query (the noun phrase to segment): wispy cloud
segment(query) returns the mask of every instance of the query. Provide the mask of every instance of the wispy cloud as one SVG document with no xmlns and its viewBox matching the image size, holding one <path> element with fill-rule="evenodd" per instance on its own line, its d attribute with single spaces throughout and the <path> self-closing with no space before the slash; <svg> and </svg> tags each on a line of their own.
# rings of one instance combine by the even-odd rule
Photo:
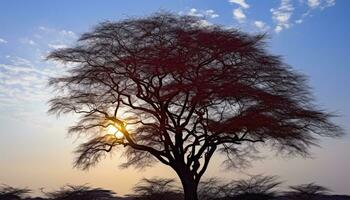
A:
<svg viewBox="0 0 350 200">
<path fill-rule="evenodd" d="M 31 105 L 31 103 L 36 103 L 44 105 L 48 98 L 51 90 L 47 86 L 48 78 L 63 72 L 62 64 L 59 64 L 51 62 L 44 62 L 43 60 L 46 56 L 48 51 L 54 49 L 67 47 L 69 45 L 78 37 L 73 31 L 50 28 L 41 26 L 31 35 L 19 39 L 20 43 L 26 45 L 22 48 L 28 48 L 28 52 L 31 52 L 25 57 L 17 56 L 15 52 L 5 52 L 5 56 L 0 61 L 0 110 L 6 109 L 10 110 L 19 107 L 16 105 L 23 105 L 20 109 L 29 109 L 24 105 Z M 17 109 L 17 111 L 12 113 L 16 113 L 22 111 Z"/>
<path fill-rule="evenodd" d="M 312 9 L 318 9 L 316 8 L 323 9 L 329 7 L 334 6 L 336 2 L 335 0 L 307 0 L 307 5 Z"/>
<path fill-rule="evenodd" d="M 8 43 L 8 41 L 2 38 L 0 38 L 0 43 Z"/>
<path fill-rule="evenodd" d="M 255 5 L 253 4 L 248 4 L 248 0 L 226 0 L 231 4 L 235 6 L 232 11 L 233 18 L 240 24 L 248 28 L 248 30 L 255 30 L 266 31 L 271 30 L 277 33 L 290 28 L 294 25 L 298 25 L 303 23 L 307 17 L 311 17 L 314 11 L 321 11 L 336 4 L 336 0 L 278 0 L 278 5 L 270 9 L 272 23 L 265 20 L 264 21 L 258 18 L 256 19 L 251 18 L 251 16 L 247 14 L 248 9 Z M 300 3 L 297 6 L 296 3 Z"/>
<path fill-rule="evenodd" d="M 246 0 L 229 0 L 230 3 L 237 4 L 241 7 L 245 9 L 249 8 L 251 6 L 244 1 Z"/>
<path fill-rule="evenodd" d="M 6 58 L 10 60 L 9 61 L 14 65 L 18 66 L 33 67 L 34 67 L 32 63 L 32 62 L 27 59 L 21 57 L 15 56 L 16 57 L 8 55 Z"/>
<path fill-rule="evenodd" d="M 218 15 L 214 10 L 210 9 L 206 10 L 199 10 L 195 8 L 192 8 L 186 12 L 185 13 L 185 14 L 193 16 L 208 18 L 212 18 L 211 19 L 219 17 L 219 13 Z M 184 13 L 179 13 L 182 14 Z"/>
<path fill-rule="evenodd" d="M 43 26 L 39 26 L 38 29 L 43 32 L 50 33 L 54 33 L 64 36 L 73 37 L 73 38 L 77 37 L 76 33 L 73 32 L 73 31 L 62 29 L 61 30 L 59 29 Z"/>
<path fill-rule="evenodd" d="M 304 21 L 307 17 L 311 17 L 313 12 L 318 11 L 322 11 L 327 8 L 330 7 L 334 6 L 336 3 L 336 1 L 334 0 L 309 0 L 305 1 L 301 1 L 302 4 L 306 4 L 306 5 L 308 8 L 301 16 L 294 21 L 296 25 L 297 24 L 300 24 L 304 22 Z"/>
<path fill-rule="evenodd" d="M 34 117 L 39 113 L 37 112 L 45 113 L 46 108 L 45 104 L 50 96 L 50 90 L 47 86 L 48 78 L 54 76 L 62 71 L 54 65 L 49 65 L 42 67 L 37 66 L 34 61 L 31 61 L 27 59 L 16 56 L 7 56 L 7 64 L 0 64 L 0 118 L 2 113 L 7 113 L 5 118 L 12 118 L 18 120 L 23 120 L 27 122 L 31 121 L 37 123 L 40 118 Z M 29 115 L 21 115 L 24 113 L 33 113 Z M 38 111 L 38 105 L 42 110 Z"/>
<path fill-rule="evenodd" d="M 255 21 L 254 24 L 257 28 L 263 28 L 265 25 L 265 23 L 261 21 Z"/>
<path fill-rule="evenodd" d="M 65 44 L 61 44 L 57 43 L 59 44 L 48 44 L 48 48 L 49 47 L 53 49 L 67 48 L 68 46 Z"/>
<path fill-rule="evenodd" d="M 3 102 L 7 100 L 14 104 L 24 101 L 26 102 L 42 100 L 46 95 L 46 91 L 45 87 L 48 76 L 50 73 L 46 70 L 39 70 L 31 67 L 25 66 L 19 66 L 11 64 L 0 64 L 1 75 L 0 88 L 1 93 L 0 100 Z"/>
<path fill-rule="evenodd" d="M 219 14 L 215 13 L 215 11 L 211 9 L 205 11 L 205 15 L 210 17 L 211 18 L 215 18 L 219 17 Z"/>
<path fill-rule="evenodd" d="M 37 44 L 34 40 L 26 38 L 24 38 L 20 39 L 20 41 L 21 43 L 33 46 L 37 45 Z"/>
<path fill-rule="evenodd" d="M 76 38 L 77 36 L 73 31 L 65 30 L 60 30 L 59 33 L 60 34 L 64 36 L 71 37 L 72 38 Z"/>
<path fill-rule="evenodd" d="M 243 23 L 246 19 L 246 16 L 243 11 L 242 8 L 238 8 L 233 10 L 233 15 L 234 19 L 236 19 L 239 23 Z"/>
<path fill-rule="evenodd" d="M 291 24 L 290 20 L 294 10 L 294 8 L 290 0 L 281 0 L 280 5 L 278 8 L 274 8 L 270 9 L 270 10 L 272 14 L 272 18 L 276 24 L 274 31 L 277 33 L 281 32 L 284 29 L 288 29 L 291 25 Z"/>
<path fill-rule="evenodd" d="M 308 0 L 308 6 L 312 8 L 316 8 L 317 7 L 321 4 L 320 0 Z"/>
<path fill-rule="evenodd" d="M 44 36 L 41 34 L 45 34 L 46 36 L 51 35 L 51 36 L 53 35 L 58 38 L 69 40 L 73 39 L 77 39 L 78 37 L 78 35 L 74 32 L 70 30 L 60 29 L 53 28 L 44 26 L 37 27 L 40 32 L 35 34 L 34 36 L 38 38 L 42 38 Z"/>
<path fill-rule="evenodd" d="M 229 0 L 228 2 L 232 4 L 238 5 L 238 8 L 233 9 L 232 12 L 233 17 L 236 21 L 240 23 L 244 23 L 245 22 L 247 17 L 244 11 L 246 9 L 250 8 L 250 5 L 245 2 L 247 1 L 243 0 Z"/>
<path fill-rule="evenodd" d="M 266 31 L 270 28 L 265 22 L 258 20 L 257 21 L 253 21 L 255 22 L 253 23 L 256 28 L 261 31 Z"/>
<path fill-rule="evenodd" d="M 195 8 L 192 8 L 186 11 L 182 11 L 178 13 L 181 15 L 187 15 L 194 16 L 202 18 L 196 23 L 192 25 L 194 26 L 207 27 L 212 25 L 212 23 L 208 20 L 213 19 L 219 17 L 219 13 L 218 15 L 214 10 L 210 9 L 204 10 L 199 10 Z"/>
<path fill-rule="evenodd" d="M 326 0 L 326 5 L 324 6 L 329 7 L 334 6 L 336 4 L 336 0 Z"/>
</svg>

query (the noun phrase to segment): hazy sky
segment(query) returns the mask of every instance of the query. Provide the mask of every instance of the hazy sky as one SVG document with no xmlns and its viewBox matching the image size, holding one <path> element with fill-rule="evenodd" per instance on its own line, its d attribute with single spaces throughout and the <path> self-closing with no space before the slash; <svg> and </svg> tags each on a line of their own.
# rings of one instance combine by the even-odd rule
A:
<svg viewBox="0 0 350 200">
<path fill-rule="evenodd" d="M 49 191 L 68 183 L 75 184 L 85 184 L 114 190 L 119 194 L 126 194 L 140 178 L 156 176 L 163 177 L 174 177 L 174 172 L 160 165 L 140 172 L 132 169 L 123 170 L 118 167 L 122 160 L 116 153 L 112 158 L 108 157 L 97 166 L 89 171 L 82 171 L 71 168 L 74 156 L 72 152 L 82 139 L 66 136 L 66 128 L 74 122 L 74 116 L 58 118 L 46 114 L 47 106 L 46 102 L 50 96 L 50 91 L 46 87 L 47 77 L 62 73 L 64 66 L 56 63 L 50 63 L 43 60 L 48 51 L 70 45 L 83 33 L 90 30 L 95 25 L 106 20 L 117 20 L 129 17 L 146 15 L 161 10 L 207 17 L 207 23 L 217 23 L 238 28 L 251 33 L 264 32 L 269 34 L 269 51 L 284 57 L 285 61 L 299 71 L 307 75 L 318 105 L 325 109 L 335 112 L 341 116 L 334 120 L 349 133 L 350 127 L 350 108 L 349 104 L 350 68 L 350 22 L 350 1 L 346 0 L 193 0 L 94 0 L 31 0 L 1 0 L 0 5 L 0 182 L 14 186 L 27 187 L 37 190 L 43 186 Z M 295 158 L 291 159 L 278 158 L 268 153 L 265 160 L 255 162 L 253 167 L 242 171 L 225 171 L 220 166 L 220 157 L 213 159 L 206 177 L 215 176 L 227 179 L 246 177 L 246 174 L 278 175 L 288 185 L 313 182 L 330 187 L 334 192 L 350 194 L 350 135 L 338 139 L 324 139 L 320 140 L 321 148 L 312 149 L 314 159 Z"/>
</svg>

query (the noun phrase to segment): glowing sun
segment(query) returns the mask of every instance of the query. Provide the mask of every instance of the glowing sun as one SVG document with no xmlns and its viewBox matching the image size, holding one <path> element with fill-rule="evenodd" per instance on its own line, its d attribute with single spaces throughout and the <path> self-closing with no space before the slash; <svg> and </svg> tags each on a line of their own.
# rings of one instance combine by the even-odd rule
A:
<svg viewBox="0 0 350 200">
<path fill-rule="evenodd" d="M 111 124 L 106 128 L 107 133 L 115 136 L 116 138 L 121 139 L 125 136 L 117 129 L 117 127 Z"/>
</svg>

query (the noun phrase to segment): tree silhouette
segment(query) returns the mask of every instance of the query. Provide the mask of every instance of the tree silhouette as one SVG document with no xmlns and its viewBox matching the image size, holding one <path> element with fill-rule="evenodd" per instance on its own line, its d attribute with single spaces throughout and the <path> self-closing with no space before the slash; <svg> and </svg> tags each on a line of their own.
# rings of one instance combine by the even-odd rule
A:
<svg viewBox="0 0 350 200">
<path fill-rule="evenodd" d="M 219 199 L 222 197 L 223 191 L 225 191 L 226 188 L 224 187 L 227 185 L 222 185 L 220 181 L 216 178 L 211 178 L 204 180 L 200 181 L 199 185 L 198 186 L 198 199 L 203 200 L 214 200 Z"/>
<path fill-rule="evenodd" d="M 23 198 L 29 193 L 32 191 L 30 189 L 22 188 L 16 188 L 6 185 L 2 185 L 0 188 L 0 200 L 19 200 Z"/>
<path fill-rule="evenodd" d="M 200 18 L 191 16 L 181 16 L 165 13 L 159 13 L 146 18 L 128 19 L 118 22 L 104 22 L 95 27 L 93 31 L 83 34 L 74 47 L 56 50 L 47 55 L 49 59 L 72 65 L 65 75 L 51 79 L 50 84 L 58 91 L 56 97 L 50 100 L 50 113 L 62 114 L 69 113 L 77 113 L 82 119 L 68 131 L 72 133 L 88 133 L 93 139 L 80 145 L 77 151 L 76 166 L 86 169 L 94 165 L 109 152 L 123 148 L 127 161 L 123 166 L 147 167 L 158 161 L 175 170 L 183 186 L 186 200 L 197 200 L 197 189 L 199 181 L 205 172 L 214 152 L 220 152 L 226 156 L 226 167 L 236 167 L 247 162 L 258 144 L 271 147 L 281 153 L 307 155 L 309 147 L 315 144 L 317 136 L 337 136 L 341 134 L 341 130 L 328 119 L 332 116 L 313 105 L 311 95 L 304 76 L 299 74 L 282 62 L 280 57 L 269 54 L 265 49 L 264 35 L 249 35 L 234 29 L 229 29 L 217 25 L 203 26 Z M 105 129 L 114 130 L 115 135 L 106 133 Z"/>
<path fill-rule="evenodd" d="M 319 197 L 323 195 L 327 195 L 331 190 L 330 189 L 323 186 L 318 185 L 314 183 L 308 183 L 310 184 L 305 184 L 293 186 L 290 186 L 290 191 L 285 192 L 285 197 L 286 195 L 287 199 L 294 200 L 315 200 L 319 199 Z"/>
<path fill-rule="evenodd" d="M 91 188 L 87 186 L 78 186 L 68 185 L 66 186 L 61 188 L 60 190 L 52 192 L 45 193 L 45 194 L 49 199 L 56 200 L 112 200 L 116 199 L 114 196 L 115 193 L 109 190 L 102 189 L 98 188 Z"/>
<path fill-rule="evenodd" d="M 129 196 L 134 197 L 135 200 L 179 200 L 183 199 L 183 195 L 179 190 L 175 184 L 176 183 L 174 179 L 158 178 L 154 178 L 150 179 L 144 178 L 133 188 L 133 190 L 135 194 Z"/>
<path fill-rule="evenodd" d="M 227 191 L 225 197 L 230 197 L 230 199 L 245 200 L 271 200 L 276 198 L 278 193 L 275 188 L 281 184 L 281 183 L 282 182 L 278 181 L 276 176 L 272 176 L 254 175 L 256 176 L 252 176 L 248 179 L 244 179 L 235 181 L 233 181 L 226 186 L 222 187 L 227 189 Z"/>
</svg>

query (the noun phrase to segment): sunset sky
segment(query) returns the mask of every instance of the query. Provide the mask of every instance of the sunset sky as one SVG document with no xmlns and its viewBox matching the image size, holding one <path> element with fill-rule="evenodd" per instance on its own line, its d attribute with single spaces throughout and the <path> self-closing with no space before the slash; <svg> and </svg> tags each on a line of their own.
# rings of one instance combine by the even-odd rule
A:
<svg viewBox="0 0 350 200">
<path fill-rule="evenodd" d="M 89 31 L 97 24 L 107 20 L 116 21 L 129 17 L 146 16 L 157 11 L 163 11 L 200 16 L 206 19 L 205 23 L 215 23 L 240 29 L 253 34 L 263 32 L 269 34 L 268 47 L 270 52 L 283 56 L 284 61 L 300 72 L 307 75 L 317 104 L 322 108 L 340 115 L 333 120 L 343 127 L 346 133 L 350 133 L 350 54 L 350 11 L 350 1 L 346 0 L 174 0 L 73 0 L 0 0 L 0 184 L 32 188 L 38 195 L 39 188 L 44 187 L 48 192 L 66 184 L 87 184 L 113 190 L 121 195 L 129 193 L 132 186 L 140 179 L 146 177 L 175 177 L 175 173 L 166 167 L 160 165 L 141 171 L 133 169 L 121 169 L 117 166 L 122 162 L 122 158 L 116 153 L 105 159 L 89 171 L 83 171 L 73 168 L 74 148 L 85 139 L 67 135 L 65 130 L 77 120 L 74 115 L 57 118 L 46 113 L 48 109 L 47 100 L 51 97 L 47 82 L 47 78 L 64 72 L 67 66 L 43 60 L 48 52 L 58 48 L 67 47 L 75 42 L 82 33 Z M 213 159 L 205 177 L 220 177 L 224 180 L 243 178 L 254 174 L 277 175 L 284 181 L 283 186 L 314 182 L 331 188 L 335 193 L 350 194 L 350 134 L 339 139 L 321 138 L 319 148 L 312 148 L 312 159 L 276 157 L 273 153 L 265 152 L 266 159 L 254 162 L 250 169 L 226 171 L 220 165 L 219 155 Z"/>
</svg>

